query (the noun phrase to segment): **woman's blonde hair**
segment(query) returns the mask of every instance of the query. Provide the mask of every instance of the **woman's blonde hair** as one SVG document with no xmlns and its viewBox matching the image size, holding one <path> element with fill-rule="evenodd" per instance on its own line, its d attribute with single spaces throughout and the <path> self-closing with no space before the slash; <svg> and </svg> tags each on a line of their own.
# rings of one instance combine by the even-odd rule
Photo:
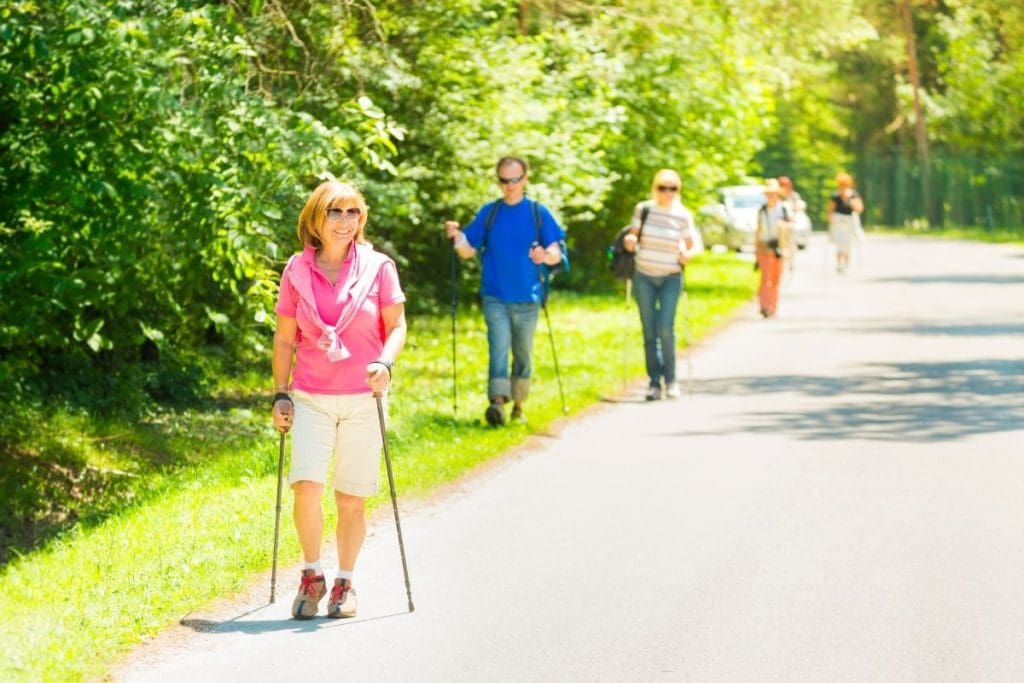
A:
<svg viewBox="0 0 1024 683">
<path fill-rule="evenodd" d="M 854 185 L 853 179 L 850 173 L 842 172 L 837 175 L 835 181 L 838 187 L 853 187 Z"/>
<path fill-rule="evenodd" d="M 332 180 L 323 182 L 311 193 L 299 216 L 297 230 L 298 237 L 303 246 L 311 246 L 317 249 L 322 248 L 322 233 L 326 218 L 327 210 L 331 208 L 348 208 L 353 205 L 359 207 L 362 212 L 359 218 L 359 223 L 354 240 L 359 243 L 365 242 L 364 232 L 368 211 L 368 206 L 363 196 L 355 186 L 341 181 Z"/>
<path fill-rule="evenodd" d="M 658 198 L 657 186 L 666 182 L 672 182 L 677 186 L 678 190 L 674 196 L 675 203 L 680 203 L 681 179 L 679 175 L 675 170 L 669 169 L 660 169 L 654 176 L 651 187 L 651 194 L 654 199 Z"/>
</svg>

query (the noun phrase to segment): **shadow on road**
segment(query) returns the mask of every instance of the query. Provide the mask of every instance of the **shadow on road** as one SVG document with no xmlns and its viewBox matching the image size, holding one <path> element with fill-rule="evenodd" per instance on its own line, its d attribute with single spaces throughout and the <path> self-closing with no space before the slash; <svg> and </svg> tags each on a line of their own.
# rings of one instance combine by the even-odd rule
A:
<svg viewBox="0 0 1024 683">
<path fill-rule="evenodd" d="M 787 321 L 787 331 L 817 333 L 826 325 L 832 330 L 843 332 L 853 332 L 860 335 L 873 334 L 900 334 L 924 336 L 978 337 L 1017 336 L 1024 336 L 1024 323 L 1011 323 L 1000 321 L 973 320 L 956 323 L 919 322 L 907 321 L 896 325 L 889 319 L 865 318 L 842 320 L 831 318 L 816 318 L 814 319 L 791 319 Z"/>
<path fill-rule="evenodd" d="M 807 375 L 774 375 L 738 377 L 699 381 L 695 387 L 700 394 L 736 396 L 738 401 L 752 394 L 780 393 L 795 394 L 823 399 L 824 407 L 807 410 L 752 411 L 742 414 L 733 430 L 754 433 L 782 433 L 806 440 L 860 439 L 883 441 L 938 442 L 989 433 L 1024 429 L 1024 360 L 986 360 L 951 362 L 872 364 L 865 374 L 846 377 L 831 377 Z M 681 430 L 678 435 L 695 434 Z M 841 400 L 830 403 L 832 396 Z"/>
<path fill-rule="evenodd" d="M 305 633 L 354 625 L 382 619 L 388 619 L 407 614 L 410 612 L 397 612 L 395 613 L 349 619 L 331 619 L 323 617 L 300 621 L 288 618 L 281 619 L 243 620 L 244 614 L 234 618 L 221 621 L 196 618 L 187 618 L 180 621 L 181 625 L 201 633 L 235 633 L 258 634 L 272 632 L 286 632 Z"/>
<path fill-rule="evenodd" d="M 964 337 L 983 336 L 1010 336 L 1019 335 L 1024 336 L 1024 323 L 1009 324 L 1005 323 L 973 323 L 951 324 L 920 323 L 898 326 L 877 328 L 869 331 L 885 333 L 925 335 L 960 336 Z"/>
<path fill-rule="evenodd" d="M 874 282 L 887 283 L 928 284 L 968 284 L 1003 285 L 1024 284 L 1024 275 L 989 274 L 983 273 L 948 273 L 933 275 L 912 275 L 892 277 L 874 278 Z"/>
</svg>

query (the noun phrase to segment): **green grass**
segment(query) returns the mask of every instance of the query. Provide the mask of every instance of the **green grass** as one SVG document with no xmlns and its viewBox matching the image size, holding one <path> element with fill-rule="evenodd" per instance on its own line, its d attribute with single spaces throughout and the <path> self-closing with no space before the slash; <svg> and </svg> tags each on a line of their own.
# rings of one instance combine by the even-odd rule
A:
<svg viewBox="0 0 1024 683">
<path fill-rule="evenodd" d="M 100 678 L 134 645 L 215 598 L 237 591 L 270 567 L 278 440 L 269 426 L 263 390 L 269 379 L 258 373 L 230 383 L 232 397 L 213 411 L 161 414 L 145 425 L 71 424 L 80 448 L 105 467 L 130 469 L 140 447 L 157 440 L 168 462 L 149 467 L 119 510 L 73 528 L 39 550 L 11 561 L 0 574 L 0 680 L 64 681 Z M 411 318 L 409 342 L 395 370 L 390 446 L 401 497 L 424 496 L 537 432 L 544 432 L 562 413 L 545 320 L 540 321 L 535 344 L 535 370 L 528 407 L 529 425 L 496 430 L 483 426 L 486 378 L 486 339 L 480 311 L 463 302 L 458 323 L 459 411 L 452 415 L 450 318 Z M 624 379 L 643 376 L 643 352 L 636 309 L 619 295 L 579 295 L 556 292 L 548 304 L 568 406 L 573 413 L 622 388 Z M 691 334 L 695 341 L 752 296 L 757 280 L 748 263 L 731 256 L 708 254 L 689 268 Z M 300 559 L 287 511 L 282 528 L 280 556 L 285 564 Z M 371 508 L 387 501 L 386 477 L 383 491 L 370 501 Z M 97 440 L 81 434 L 119 433 L 121 437 Z M 683 316 L 679 315 L 679 339 L 683 339 Z M 132 446 L 119 452 L 118 443 Z"/>
</svg>

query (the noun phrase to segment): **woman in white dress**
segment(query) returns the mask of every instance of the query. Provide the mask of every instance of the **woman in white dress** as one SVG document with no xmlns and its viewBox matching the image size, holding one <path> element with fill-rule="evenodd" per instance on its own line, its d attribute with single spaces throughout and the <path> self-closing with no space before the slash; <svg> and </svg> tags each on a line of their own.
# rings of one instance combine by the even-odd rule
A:
<svg viewBox="0 0 1024 683">
<path fill-rule="evenodd" d="M 853 241 L 860 230 L 860 215 L 864 209 L 863 200 L 854 188 L 853 178 L 847 173 L 843 172 L 836 176 L 837 191 L 830 197 L 827 211 L 830 234 L 836 249 L 836 268 L 838 273 L 845 273 L 849 266 L 849 257 Z"/>
</svg>

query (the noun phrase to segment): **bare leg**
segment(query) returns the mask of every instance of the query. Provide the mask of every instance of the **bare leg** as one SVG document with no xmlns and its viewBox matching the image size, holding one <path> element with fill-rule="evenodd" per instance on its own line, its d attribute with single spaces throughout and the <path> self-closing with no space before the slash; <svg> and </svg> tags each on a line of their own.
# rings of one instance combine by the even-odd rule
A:
<svg viewBox="0 0 1024 683">
<path fill-rule="evenodd" d="M 324 485 L 311 481 L 299 481 L 292 485 L 294 496 L 293 517 L 305 562 L 315 562 L 319 560 L 323 527 L 323 518 L 321 500 Z"/>
<path fill-rule="evenodd" d="M 353 496 L 335 490 L 335 498 L 338 510 L 338 522 L 336 531 L 339 565 L 342 570 L 349 571 L 353 570 L 366 535 L 365 506 L 365 498 Z"/>
<path fill-rule="evenodd" d="M 849 254 L 846 252 L 837 255 L 837 267 L 840 272 L 844 272 L 848 269 L 849 259 Z"/>
</svg>

